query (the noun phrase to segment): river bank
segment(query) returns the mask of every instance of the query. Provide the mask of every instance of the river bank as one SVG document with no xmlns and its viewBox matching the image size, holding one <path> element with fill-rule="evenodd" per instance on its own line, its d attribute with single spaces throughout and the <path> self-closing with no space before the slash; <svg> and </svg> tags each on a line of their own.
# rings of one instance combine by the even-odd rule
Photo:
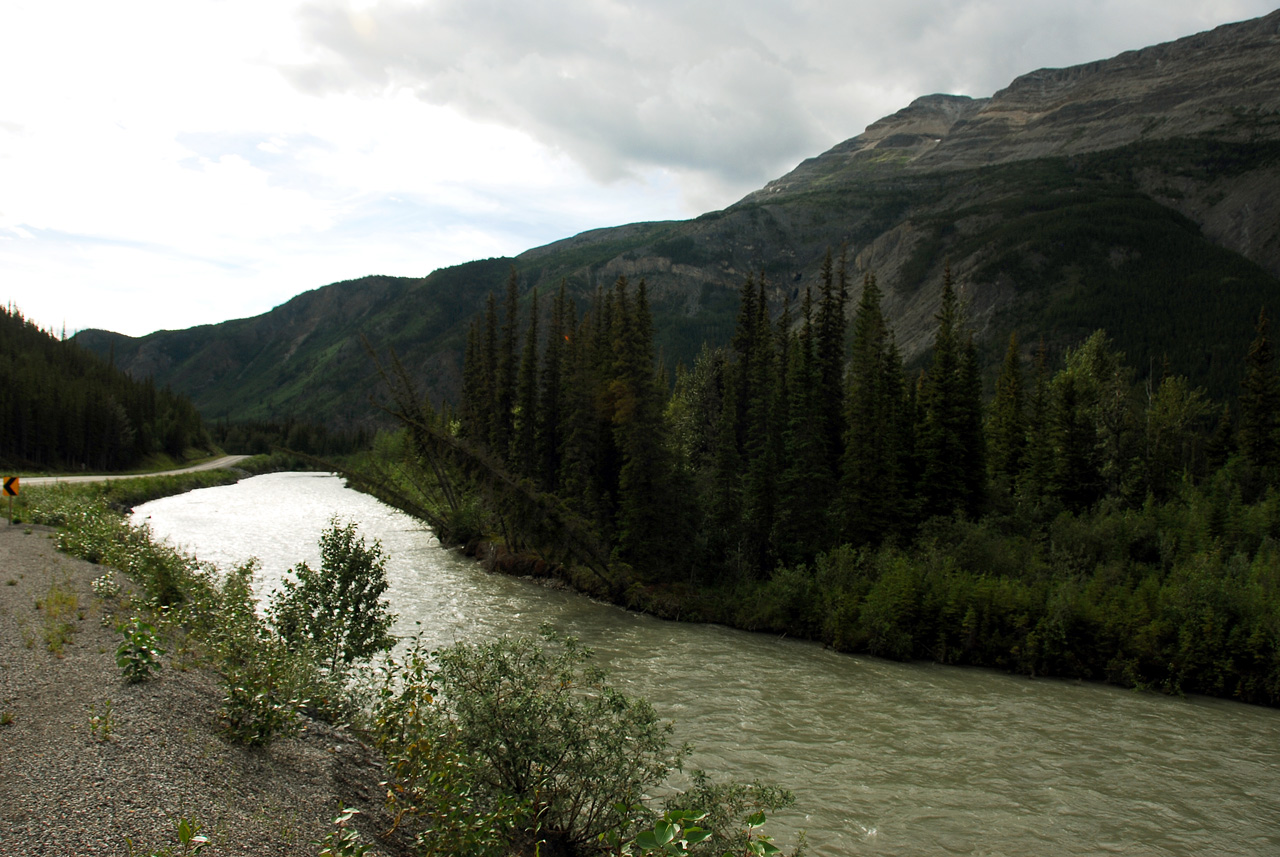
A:
<svg viewBox="0 0 1280 857">
<path fill-rule="evenodd" d="M 1274 795 L 1280 793 L 1280 711 L 1207 698 L 1138 693 L 1096 683 L 1023 678 L 1002 672 L 846 655 L 793 639 L 692 622 L 670 623 L 516 576 L 486 573 L 474 559 L 444 548 L 420 523 L 329 476 L 284 472 L 148 503 L 136 510 L 133 521 L 150 525 L 158 537 L 228 569 L 252 555 L 262 560 L 254 589 L 264 597 L 298 561 L 319 562 L 316 540 L 333 516 L 359 522 L 366 537 L 379 539 L 388 553 L 389 600 L 401 635 L 420 636 L 428 648 L 535 633 L 544 622 L 581 639 L 626 694 L 646 699 L 675 724 L 674 739 L 695 746 L 689 764 L 740 781 L 760 780 L 793 790 L 802 815 L 769 817 L 769 827 L 783 843 L 794 843 L 798 829 L 807 830 L 813 853 L 899 855 L 956 853 L 1093 855 L 1105 851 L 1139 855 L 1252 855 L 1280 848 Z"/>
<path fill-rule="evenodd" d="M 405 853 L 399 843 L 377 838 L 392 825 L 382 809 L 382 767 L 378 755 L 341 730 L 309 720 L 299 735 L 253 749 L 231 744 L 222 737 L 215 716 L 222 695 L 217 676 L 201 668 L 177 669 L 168 657 L 156 678 L 136 685 L 125 684 L 113 655 L 121 637 L 103 619 L 104 606 L 90 586 L 106 569 L 56 552 L 49 527 L 0 525 L 0 721 L 0 853 L 31 855 L 124 855 L 145 853 L 176 844 L 175 827 L 180 819 L 192 819 L 211 840 L 210 854 L 297 855 L 317 853 L 313 843 L 332 829 L 331 820 L 345 805 L 362 810 L 356 821 L 365 838 L 390 855 Z"/>
</svg>

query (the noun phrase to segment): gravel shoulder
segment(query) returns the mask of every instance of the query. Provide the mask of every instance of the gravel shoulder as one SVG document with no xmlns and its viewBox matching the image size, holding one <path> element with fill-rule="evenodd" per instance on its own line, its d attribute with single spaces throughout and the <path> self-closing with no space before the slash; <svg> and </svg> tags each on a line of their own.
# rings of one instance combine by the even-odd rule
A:
<svg viewBox="0 0 1280 857">
<path fill-rule="evenodd" d="M 143 854 L 175 844 L 178 819 L 193 819 L 212 842 L 206 855 L 315 855 L 333 817 L 345 805 L 362 810 L 357 822 L 365 839 L 390 856 L 407 853 L 404 841 L 378 838 L 392 825 L 382 806 L 382 768 L 376 753 L 343 731 L 310 720 L 301 734 L 257 750 L 231 744 L 222 737 L 215 720 L 221 697 L 218 677 L 202 669 L 176 669 L 167 656 L 159 675 L 146 683 L 125 685 L 113 657 L 121 637 L 103 620 L 104 606 L 89 586 L 105 569 L 56 552 L 50 528 L 0 523 L 0 722 L 0 855 L 118 855 Z M 56 653 L 45 639 L 60 601 L 70 639 Z"/>
</svg>

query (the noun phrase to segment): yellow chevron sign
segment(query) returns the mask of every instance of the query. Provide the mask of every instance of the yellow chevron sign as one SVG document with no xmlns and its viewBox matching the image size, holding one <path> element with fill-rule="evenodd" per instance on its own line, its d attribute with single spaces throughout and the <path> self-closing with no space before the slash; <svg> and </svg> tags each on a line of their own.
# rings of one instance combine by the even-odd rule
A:
<svg viewBox="0 0 1280 857">
<path fill-rule="evenodd" d="M 18 496 L 19 492 L 19 477 L 15 476 L 4 477 L 3 484 L 3 495 L 11 497 Z"/>
</svg>

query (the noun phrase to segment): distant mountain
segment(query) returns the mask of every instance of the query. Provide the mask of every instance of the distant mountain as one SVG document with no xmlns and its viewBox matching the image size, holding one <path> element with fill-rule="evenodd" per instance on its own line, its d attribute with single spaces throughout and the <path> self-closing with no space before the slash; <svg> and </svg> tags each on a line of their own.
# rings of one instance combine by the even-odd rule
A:
<svg viewBox="0 0 1280 857">
<path fill-rule="evenodd" d="M 727 341 L 743 277 L 763 271 L 776 307 L 816 280 L 826 250 L 847 247 L 853 281 L 875 271 L 904 356 L 919 359 L 929 350 L 943 267 L 948 260 L 961 285 L 972 325 L 988 354 L 998 354 L 1013 329 L 1028 346 L 1041 338 L 1053 349 L 1071 344 L 1104 326 L 1136 366 L 1167 364 L 1218 394 L 1234 391 L 1257 310 L 1280 296 L 1280 20 L 1277 13 L 1075 68 L 1032 71 L 988 99 L 926 95 L 728 208 L 689 221 L 635 224 L 595 230 L 505 259 L 471 263 L 417 279 L 373 277 L 310 291 L 257 318 L 136 338 L 85 330 L 76 339 L 102 354 L 112 347 L 118 364 L 192 396 L 208 418 L 308 414 L 346 423 L 366 415 L 372 373 L 358 340 L 395 348 L 426 390 L 440 399 L 457 391 L 466 325 L 490 290 L 500 292 L 511 264 L 519 270 L 525 295 L 535 286 L 546 292 L 565 279 L 581 308 L 595 288 L 622 276 L 647 279 L 665 360 L 690 360 L 703 340 Z"/>
</svg>

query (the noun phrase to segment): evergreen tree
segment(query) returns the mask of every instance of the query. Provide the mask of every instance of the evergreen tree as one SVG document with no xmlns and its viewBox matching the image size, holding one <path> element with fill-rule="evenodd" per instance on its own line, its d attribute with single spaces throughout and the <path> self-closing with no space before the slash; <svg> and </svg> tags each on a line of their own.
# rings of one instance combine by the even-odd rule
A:
<svg viewBox="0 0 1280 857">
<path fill-rule="evenodd" d="M 960 394 L 958 419 L 961 446 L 966 452 L 963 471 L 965 504 L 964 509 L 970 517 L 976 517 L 981 510 L 986 494 L 987 459 L 986 440 L 983 427 L 982 386 L 976 348 L 973 336 L 970 331 L 961 353 L 959 388 Z"/>
<path fill-rule="evenodd" d="M 514 413 L 518 365 L 517 354 L 519 320 L 518 316 L 519 276 L 513 265 L 508 278 L 501 336 L 496 362 L 494 408 L 490 445 L 495 454 L 505 463 L 510 463 L 514 424 Z"/>
<path fill-rule="evenodd" d="M 1024 501 L 1036 501 L 1048 495 L 1055 467 L 1053 436 L 1051 422 L 1052 402 L 1047 349 L 1042 339 L 1036 351 L 1034 363 L 1034 381 L 1026 412 L 1026 445 L 1021 461 L 1017 492 Z"/>
<path fill-rule="evenodd" d="M 1016 332 L 1011 334 L 1001 370 L 996 382 L 995 396 L 992 403 L 988 427 L 991 472 L 994 477 L 1010 491 L 1019 477 L 1027 447 L 1027 428 L 1024 410 L 1021 359 Z"/>
<path fill-rule="evenodd" d="M 769 563 L 769 539 L 774 523 L 777 460 L 774 456 L 772 419 L 774 410 L 773 381 L 775 372 L 772 327 L 769 319 L 764 280 L 762 276 L 758 282 L 751 340 L 753 344 L 744 376 L 745 384 L 742 393 L 750 399 L 746 413 L 747 424 L 743 433 L 743 456 L 745 460 L 745 472 L 743 489 L 743 523 L 749 560 L 761 572 Z"/>
<path fill-rule="evenodd" d="M 474 435 L 486 447 L 492 448 L 498 431 L 496 427 L 499 403 L 498 392 L 498 352 L 497 347 L 498 327 L 496 301 L 495 297 L 491 291 L 487 296 L 483 330 L 480 351 L 480 385 L 478 389 L 478 401 L 484 402 L 480 412 L 480 422 Z"/>
<path fill-rule="evenodd" d="M 617 543 L 622 556 L 634 565 L 652 572 L 658 570 L 659 560 L 670 559 L 675 547 L 670 539 L 664 538 L 664 529 L 673 525 L 670 493 L 671 475 L 667 450 L 662 441 L 662 400 L 656 377 L 652 322 L 644 280 L 639 283 L 634 300 L 628 296 L 626 278 L 620 278 L 615 288 L 614 377 L 610 384 L 614 433 L 619 454 L 617 501 Z"/>
<path fill-rule="evenodd" d="M 862 294 L 855 313 L 852 357 L 846 399 L 846 430 L 842 462 L 840 510 L 842 537 L 856 544 L 878 542 L 897 528 L 903 512 L 903 454 L 899 424 L 902 418 L 901 370 L 895 354 L 890 355 L 890 335 L 881 310 L 882 295 L 874 274 L 864 276 Z"/>
<path fill-rule="evenodd" d="M 562 279 L 553 308 L 550 326 L 543 355 L 538 401 L 537 434 L 538 477 L 544 489 L 553 492 L 558 492 L 561 451 L 564 434 L 565 393 L 564 389 L 565 359 L 567 341 L 574 326 L 574 310 L 567 296 L 565 283 Z"/>
<path fill-rule="evenodd" d="M 1054 441 L 1054 468 L 1051 480 L 1054 492 L 1068 508 L 1077 511 L 1087 508 L 1101 498 L 1103 491 L 1096 453 L 1096 434 L 1093 421 L 1088 414 L 1088 398 L 1080 392 L 1082 384 L 1078 375 L 1064 371 L 1055 376 L 1051 430 Z"/>
<path fill-rule="evenodd" d="M 919 438 L 922 473 L 919 491 L 924 516 L 948 515 L 958 511 L 973 515 L 981 498 L 975 487 L 981 486 L 982 456 L 980 447 L 975 448 L 974 423 L 980 413 L 980 399 L 976 399 L 971 345 L 962 345 L 960 338 L 960 311 L 949 267 L 945 271 L 941 305 L 932 360 L 921 390 L 923 417 Z"/>
<path fill-rule="evenodd" d="M 537 440 L 538 395 L 539 391 L 538 322 L 538 295 L 535 287 L 530 295 L 529 322 L 519 369 L 516 396 L 516 408 L 514 416 L 514 446 L 512 459 L 517 472 L 524 476 L 532 478 L 537 474 L 539 460 Z"/>
<path fill-rule="evenodd" d="M 792 564 L 802 562 L 829 546 L 831 529 L 829 518 L 831 501 L 835 485 L 828 465 L 826 443 L 820 417 L 821 373 L 816 352 L 816 334 L 810 290 L 806 288 L 802 309 L 802 324 L 800 334 L 788 349 L 789 361 L 787 383 L 789 405 L 784 440 L 786 452 L 779 487 L 778 513 L 774 540 L 781 560 Z"/>
<path fill-rule="evenodd" d="M 736 408 L 734 384 L 725 383 L 724 398 L 717 423 L 712 475 L 707 496 L 704 528 L 707 561 L 709 566 L 720 571 L 717 577 L 740 570 L 743 551 L 742 526 L 742 459 L 738 452 L 735 418 Z"/>
<path fill-rule="evenodd" d="M 1240 449 L 1249 463 L 1267 475 L 1268 480 L 1273 479 L 1280 460 L 1280 383 L 1274 365 L 1274 357 L 1269 338 L 1269 319 L 1264 308 L 1260 312 L 1255 329 L 1255 338 L 1251 344 L 1245 362 L 1245 374 L 1239 399 L 1239 421 L 1238 440 Z"/>
<path fill-rule="evenodd" d="M 828 248 L 822 269 L 821 286 L 816 323 L 816 351 L 820 389 L 816 402 L 818 409 L 814 415 L 820 420 L 829 467 L 833 476 L 839 473 L 844 442 L 845 420 L 844 395 L 845 342 L 847 330 L 846 308 L 848 300 L 848 278 L 846 252 L 842 249 L 833 281 L 831 252 Z"/>
<path fill-rule="evenodd" d="M 609 475 L 615 460 L 609 416 L 605 411 L 607 371 L 612 362 L 608 328 L 604 325 L 609 315 L 609 300 L 601 289 L 597 288 L 591 308 L 582 318 L 570 340 L 564 357 L 566 362 L 565 405 L 560 481 L 564 497 L 572 508 L 596 524 L 601 533 L 607 537 L 611 531 L 613 519 L 613 488 Z"/>
</svg>

